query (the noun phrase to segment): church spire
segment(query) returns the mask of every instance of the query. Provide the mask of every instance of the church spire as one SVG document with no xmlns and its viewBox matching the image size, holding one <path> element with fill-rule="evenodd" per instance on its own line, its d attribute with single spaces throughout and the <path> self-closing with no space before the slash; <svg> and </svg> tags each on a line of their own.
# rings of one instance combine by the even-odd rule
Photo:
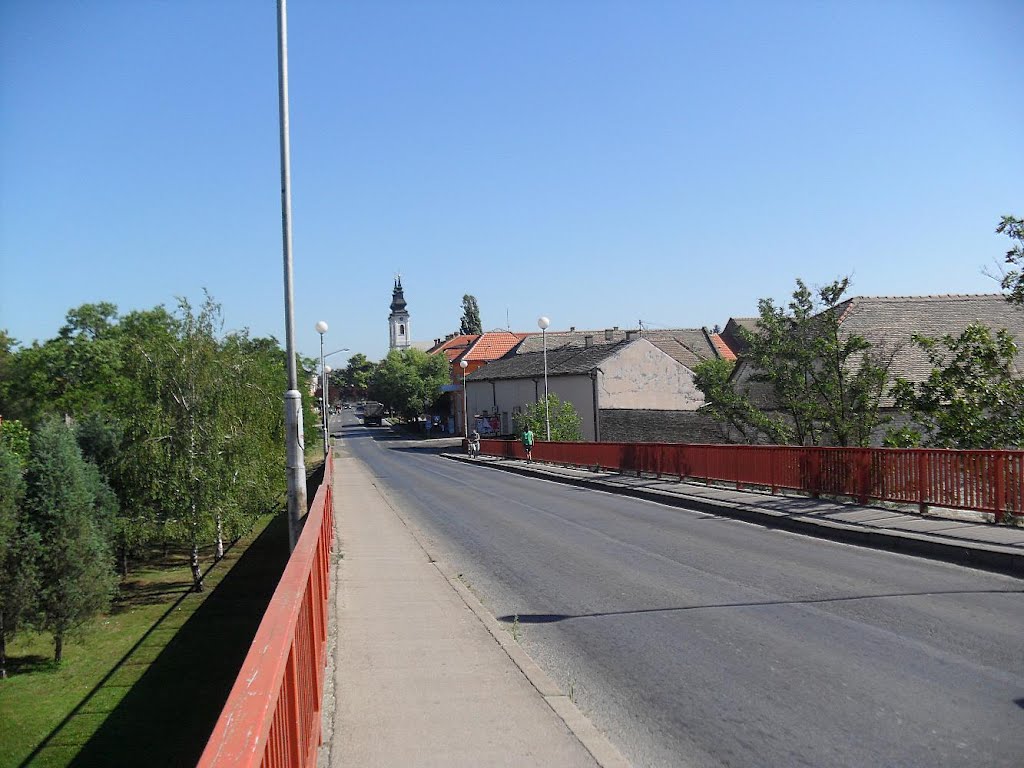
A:
<svg viewBox="0 0 1024 768">
<path fill-rule="evenodd" d="M 390 349 L 405 349 L 411 346 L 410 318 L 402 287 L 400 273 L 395 278 L 392 301 L 390 306 L 389 325 Z"/>
<path fill-rule="evenodd" d="M 403 289 L 401 282 L 401 275 L 396 275 L 393 291 L 393 298 L 390 307 L 393 312 L 406 310 L 406 302 L 404 298 Z"/>
</svg>

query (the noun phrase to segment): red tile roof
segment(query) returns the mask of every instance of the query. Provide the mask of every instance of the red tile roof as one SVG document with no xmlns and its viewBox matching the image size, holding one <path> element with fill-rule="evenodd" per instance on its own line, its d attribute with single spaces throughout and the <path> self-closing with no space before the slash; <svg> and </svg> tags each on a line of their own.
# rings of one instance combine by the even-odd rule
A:
<svg viewBox="0 0 1024 768">
<path fill-rule="evenodd" d="M 736 360 L 737 358 L 735 353 L 724 340 L 721 335 L 716 333 L 717 334 L 709 334 L 711 340 L 714 345 L 717 352 L 722 359 L 731 360 Z"/>
<path fill-rule="evenodd" d="M 487 362 L 499 359 L 510 351 L 530 334 L 516 333 L 508 331 L 493 331 L 485 333 L 478 337 L 465 356 L 465 360 L 474 360 Z"/>
<path fill-rule="evenodd" d="M 449 363 L 453 362 L 465 353 L 480 337 L 478 334 L 461 334 L 445 341 L 444 343 L 432 350 L 431 354 L 444 353 Z"/>
</svg>

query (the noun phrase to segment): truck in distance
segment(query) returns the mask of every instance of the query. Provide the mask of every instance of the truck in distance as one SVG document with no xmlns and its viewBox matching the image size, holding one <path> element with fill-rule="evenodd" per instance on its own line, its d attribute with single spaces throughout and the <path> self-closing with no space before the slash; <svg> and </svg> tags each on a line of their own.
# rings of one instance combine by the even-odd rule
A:
<svg viewBox="0 0 1024 768">
<path fill-rule="evenodd" d="M 363 407 L 362 417 L 364 426 L 368 426 L 372 425 L 381 426 L 384 412 L 384 407 L 382 403 L 373 401 L 367 401 Z"/>
</svg>

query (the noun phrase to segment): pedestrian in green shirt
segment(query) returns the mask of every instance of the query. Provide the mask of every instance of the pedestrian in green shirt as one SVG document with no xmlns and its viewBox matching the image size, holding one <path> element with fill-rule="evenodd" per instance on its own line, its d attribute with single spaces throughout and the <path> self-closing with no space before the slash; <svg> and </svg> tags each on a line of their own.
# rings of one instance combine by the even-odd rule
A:
<svg viewBox="0 0 1024 768">
<path fill-rule="evenodd" d="M 532 449 L 534 442 L 534 434 L 529 426 L 526 426 L 521 438 L 528 462 L 532 462 Z"/>
</svg>

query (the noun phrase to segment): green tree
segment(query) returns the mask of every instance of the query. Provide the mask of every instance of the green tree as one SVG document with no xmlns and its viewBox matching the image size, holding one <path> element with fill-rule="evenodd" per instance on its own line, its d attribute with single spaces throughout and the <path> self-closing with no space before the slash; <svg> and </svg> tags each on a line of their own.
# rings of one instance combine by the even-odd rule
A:
<svg viewBox="0 0 1024 768">
<path fill-rule="evenodd" d="M 61 662 L 65 637 L 107 607 L 116 584 L 111 552 L 107 536 L 115 502 L 112 492 L 104 485 L 97 469 L 83 459 L 71 430 L 58 419 L 51 417 L 44 420 L 33 434 L 31 456 L 26 477 L 27 490 L 25 508 L 40 542 L 38 567 L 40 588 L 39 597 L 40 627 L 54 636 L 54 660 Z"/>
<path fill-rule="evenodd" d="M 279 497 L 285 482 L 284 466 L 281 460 L 284 417 L 281 398 L 287 383 L 285 359 L 275 339 L 251 339 L 247 332 L 230 333 L 220 345 L 218 367 L 223 376 L 225 389 L 221 435 L 224 469 L 216 475 L 222 486 L 216 494 L 217 504 L 213 511 L 215 528 L 215 560 L 223 556 L 225 539 L 233 539 L 249 531 L 257 515 L 265 513 Z"/>
<path fill-rule="evenodd" d="M 746 355 L 756 370 L 752 380 L 770 384 L 775 407 L 785 416 L 796 444 L 868 445 L 873 431 L 882 421 L 880 403 L 886 388 L 893 350 L 874 349 L 863 336 L 842 333 L 841 324 L 845 293 L 850 285 L 847 277 L 820 288 L 814 294 L 799 278 L 787 310 L 775 305 L 771 298 L 759 301 L 758 331 L 744 334 L 750 346 Z"/>
<path fill-rule="evenodd" d="M 334 371 L 330 374 L 332 387 L 340 386 L 344 397 L 354 399 L 365 399 L 369 391 L 376 364 L 368 360 L 364 354 L 356 352 L 349 360 L 344 370 Z"/>
<path fill-rule="evenodd" d="M 0 422 L 0 443 L 8 448 L 24 465 L 28 460 L 30 449 L 30 432 L 20 421 L 12 419 L 5 419 Z"/>
<path fill-rule="evenodd" d="M 53 405 L 54 389 L 54 382 L 51 376 L 49 360 L 54 357 L 50 352 L 37 342 L 28 347 L 22 347 L 11 351 L 6 360 L 2 371 L 4 379 L 0 387 L 0 411 L 5 419 L 16 419 L 33 426 L 41 417 L 45 409 Z"/>
<path fill-rule="evenodd" d="M 16 348 L 19 343 L 4 330 L 0 328 L 0 418 L 10 418 L 14 415 L 10 406 L 10 391 L 13 380 L 16 361 Z"/>
<path fill-rule="evenodd" d="M 163 485 L 162 466 L 163 446 L 160 441 L 157 427 L 165 422 L 162 405 L 152 375 L 156 361 L 177 342 L 178 320 L 161 305 L 153 309 L 134 312 L 122 318 L 118 326 L 121 360 L 121 384 L 103 412 L 94 413 L 79 422 L 77 435 L 84 454 L 98 466 L 120 500 L 120 509 L 115 528 L 116 549 L 122 575 L 127 574 L 132 556 L 141 554 L 164 530 L 160 524 L 162 507 L 153 500 L 159 498 Z"/>
<path fill-rule="evenodd" d="M 135 436 L 144 440 L 156 484 L 148 488 L 148 500 L 168 535 L 187 544 L 190 549 L 190 566 L 194 591 L 201 592 L 204 588 L 199 558 L 199 546 L 214 539 L 215 521 L 213 510 L 221 505 L 226 467 L 224 449 L 226 406 L 229 371 L 223 376 L 218 368 L 218 341 L 216 337 L 222 322 L 219 306 L 208 296 L 197 313 L 186 299 L 180 299 L 173 338 L 160 340 L 145 355 L 147 364 L 141 372 L 145 377 L 145 389 L 151 393 L 157 406 L 151 413 L 152 421 Z"/>
<path fill-rule="evenodd" d="M 739 435 L 744 443 L 757 443 L 766 442 L 779 444 L 788 442 L 790 432 L 783 420 L 770 416 L 754 406 L 746 393 L 738 391 L 729 380 L 735 365 L 731 360 L 713 358 L 699 363 L 694 369 L 694 384 L 704 395 L 705 405 L 701 410 Z"/>
<path fill-rule="evenodd" d="M 465 294 L 462 299 L 463 313 L 461 320 L 460 329 L 460 334 L 483 334 L 482 325 L 477 299 L 473 295 Z"/>
<path fill-rule="evenodd" d="M 908 412 L 920 429 L 910 425 L 890 432 L 887 444 L 902 446 L 923 444 L 934 447 L 955 448 L 1015 448 L 1024 444 L 1024 381 L 1015 375 L 1016 342 L 1005 328 L 994 335 L 982 324 L 970 324 L 959 336 L 947 335 L 940 339 L 914 335 L 914 340 L 927 354 L 933 369 L 925 381 L 917 384 L 898 377 L 892 390 L 896 406 Z"/>
<path fill-rule="evenodd" d="M 84 458 L 97 467 L 105 484 L 110 487 L 118 500 L 115 513 L 110 523 L 110 534 L 121 577 L 128 577 L 131 559 L 141 553 L 145 545 L 152 540 L 154 533 L 153 519 L 147 507 L 140 502 L 141 496 L 138 489 L 131 486 L 130 462 L 125 440 L 125 421 L 101 412 L 91 412 L 76 422 L 74 428 L 76 439 Z"/>
<path fill-rule="evenodd" d="M 25 496 L 24 459 L 13 452 L 5 442 L 0 439 L 0 680 L 7 677 L 6 660 L 6 645 L 24 623 L 32 618 L 38 586 L 36 571 L 38 540 L 22 514 L 22 506 Z"/>
<path fill-rule="evenodd" d="M 221 337 L 223 323 L 220 306 L 208 295 L 196 311 L 187 300 L 180 299 L 177 314 L 137 318 L 146 331 L 137 335 L 125 355 L 137 393 L 132 399 L 137 414 L 125 420 L 122 469 L 140 507 L 149 510 L 150 520 L 169 538 L 185 543 L 190 548 L 190 567 L 195 591 L 204 589 L 199 554 L 202 545 L 214 543 L 215 558 L 222 556 L 225 539 L 235 537 L 249 528 L 255 515 L 265 510 L 279 494 L 283 479 L 280 444 L 283 431 L 282 393 L 286 387 L 285 356 L 273 339 L 251 339 L 245 331 Z"/>
<path fill-rule="evenodd" d="M 108 303 L 83 305 L 68 312 L 65 322 L 56 338 L 11 352 L 10 341 L 8 337 L 8 352 L 0 368 L 0 376 L 5 377 L 0 387 L 0 407 L 4 416 L 22 419 L 31 427 L 47 414 L 68 415 L 77 419 L 90 411 L 99 409 L 118 396 L 118 390 L 122 383 L 116 307 Z"/>
<path fill-rule="evenodd" d="M 1000 223 L 996 229 L 996 233 L 1005 234 L 1013 240 L 1013 244 L 1006 254 L 1004 261 L 1013 267 L 1004 273 L 1001 282 L 1002 289 L 1007 292 L 1007 300 L 1011 303 L 1024 306 L 1024 220 L 1010 216 L 1003 216 Z"/>
<path fill-rule="evenodd" d="M 440 396 L 440 387 L 449 382 L 448 363 L 444 355 L 429 355 L 417 348 L 391 351 L 376 369 L 371 382 L 371 395 L 390 409 L 396 412 L 406 421 L 413 421 L 431 408 Z"/>
<path fill-rule="evenodd" d="M 45 359 L 54 387 L 52 394 L 53 412 L 79 418 L 91 412 L 100 410 L 119 395 L 117 391 L 122 384 L 120 342 L 117 326 L 117 309 L 113 304 L 102 302 L 97 304 L 85 304 L 67 313 L 65 324 L 60 330 L 57 338 L 47 342 Z"/>
<path fill-rule="evenodd" d="M 547 423 L 550 421 L 550 439 L 554 442 L 582 441 L 581 419 L 571 402 L 561 400 L 553 392 L 547 395 L 547 410 L 543 399 L 529 405 L 522 411 L 515 414 L 513 420 L 517 433 L 522 434 L 528 425 L 535 434 L 537 440 L 547 439 Z"/>
</svg>

